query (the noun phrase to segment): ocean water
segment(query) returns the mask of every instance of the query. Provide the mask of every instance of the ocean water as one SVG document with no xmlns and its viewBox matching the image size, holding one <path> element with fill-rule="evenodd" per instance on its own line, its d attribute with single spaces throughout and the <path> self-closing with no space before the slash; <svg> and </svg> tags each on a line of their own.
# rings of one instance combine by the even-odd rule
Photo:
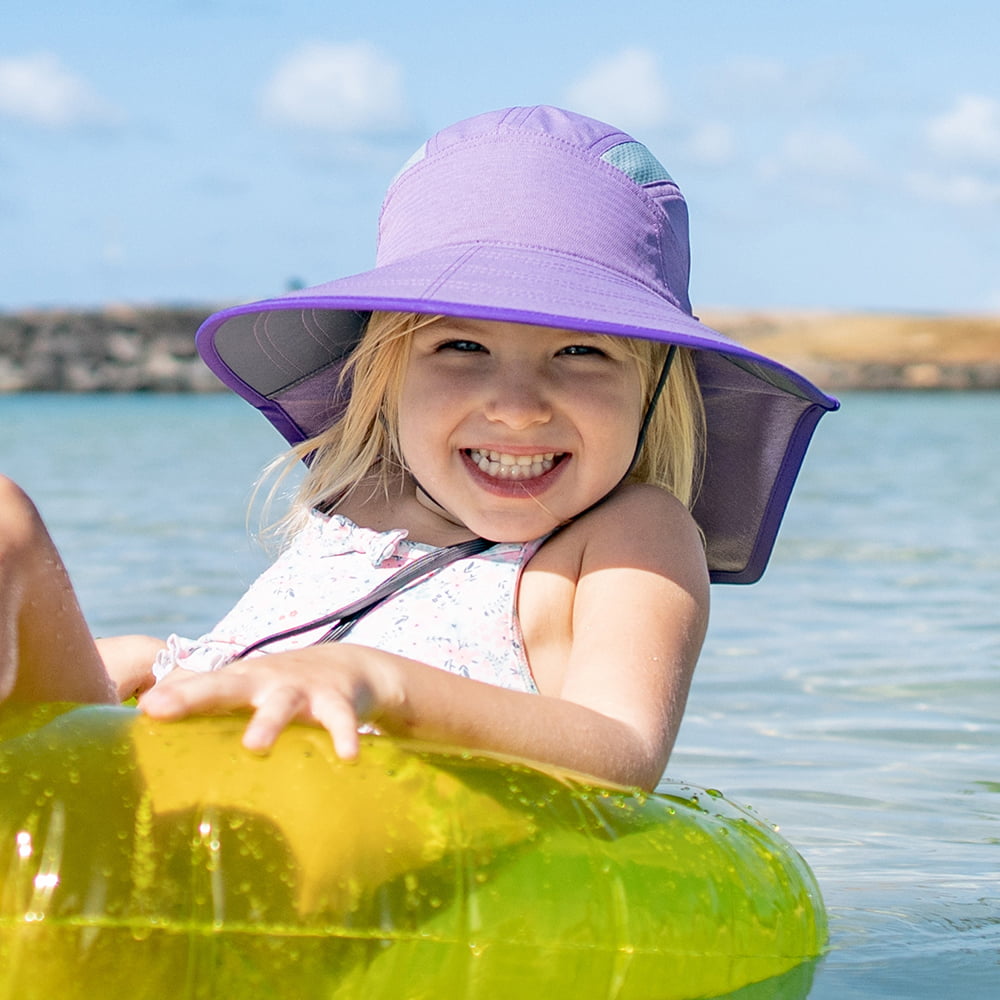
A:
<svg viewBox="0 0 1000 1000">
<path fill-rule="evenodd" d="M 757 586 L 713 588 L 713 622 L 668 774 L 717 789 L 775 823 L 808 860 L 822 887 L 831 918 L 831 948 L 816 968 L 810 999 L 953 998 L 993 1000 L 1000 990 L 1000 394 L 851 393 L 840 412 L 823 419 L 803 469 L 770 568 Z M 252 482 L 281 444 L 264 420 L 236 399 L 224 396 L 0 396 L 0 469 L 31 491 L 66 559 L 95 632 L 197 633 L 219 617 L 266 562 L 247 532 L 246 510 Z"/>
</svg>

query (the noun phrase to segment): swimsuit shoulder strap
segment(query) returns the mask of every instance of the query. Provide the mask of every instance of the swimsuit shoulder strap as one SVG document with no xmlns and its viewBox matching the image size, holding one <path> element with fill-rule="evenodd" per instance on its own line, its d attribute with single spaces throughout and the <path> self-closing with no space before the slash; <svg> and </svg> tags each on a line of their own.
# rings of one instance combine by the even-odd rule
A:
<svg viewBox="0 0 1000 1000">
<path fill-rule="evenodd" d="M 245 648 L 233 659 L 240 659 L 268 645 L 326 625 L 333 625 L 317 642 L 336 641 L 348 633 L 358 621 L 413 581 L 430 574 L 453 562 L 479 553 L 496 544 L 483 538 L 475 538 L 458 544 L 434 550 L 404 567 L 362 597 L 326 615 L 284 631 L 267 636 Z"/>
</svg>

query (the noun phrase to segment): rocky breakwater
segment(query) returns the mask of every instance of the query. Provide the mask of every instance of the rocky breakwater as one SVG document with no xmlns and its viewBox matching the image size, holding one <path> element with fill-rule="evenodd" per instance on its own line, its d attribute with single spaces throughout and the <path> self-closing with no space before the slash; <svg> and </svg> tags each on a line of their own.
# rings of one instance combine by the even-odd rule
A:
<svg viewBox="0 0 1000 1000">
<path fill-rule="evenodd" d="M 102 392 L 160 391 L 167 392 L 214 391 L 223 387 L 196 354 L 193 337 L 199 325 L 212 310 L 208 308 L 110 307 L 93 311 L 43 310 L 0 315 L 0 392 L 39 391 Z"/>
<path fill-rule="evenodd" d="M 786 363 L 833 392 L 855 389 L 1000 389 L 1000 316 L 950 316 L 830 313 L 777 310 L 757 311 L 704 309 L 701 318 L 743 344 Z M 172 392 L 215 391 L 222 387 L 195 354 L 193 334 L 213 308 L 120 306 L 91 311 L 41 310 L 0 315 L 0 393 L 36 390 L 89 392 L 168 391 Z"/>
</svg>

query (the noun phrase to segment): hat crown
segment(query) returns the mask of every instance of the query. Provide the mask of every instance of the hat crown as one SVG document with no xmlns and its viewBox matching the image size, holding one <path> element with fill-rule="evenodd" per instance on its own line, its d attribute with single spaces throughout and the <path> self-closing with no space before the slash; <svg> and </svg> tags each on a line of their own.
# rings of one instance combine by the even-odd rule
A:
<svg viewBox="0 0 1000 1000">
<path fill-rule="evenodd" d="M 645 146 L 615 127 L 562 109 L 540 106 L 502 110 L 479 115 L 442 130 L 423 145 L 398 174 L 385 197 L 379 223 L 378 264 L 382 266 L 445 247 L 507 246 L 587 261 L 650 288 L 690 315 L 688 292 L 689 258 L 687 209 L 678 186 Z"/>
</svg>

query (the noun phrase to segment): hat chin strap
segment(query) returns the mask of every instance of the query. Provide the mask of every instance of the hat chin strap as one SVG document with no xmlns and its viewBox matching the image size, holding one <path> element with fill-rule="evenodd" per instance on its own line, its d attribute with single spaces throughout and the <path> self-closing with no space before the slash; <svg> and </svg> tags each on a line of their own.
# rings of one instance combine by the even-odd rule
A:
<svg viewBox="0 0 1000 1000">
<path fill-rule="evenodd" d="M 665 387 L 676 353 L 677 347 L 672 343 L 669 348 L 640 427 L 632 459 L 628 467 L 616 485 L 603 496 L 579 513 L 569 518 L 553 530 L 558 531 L 575 521 L 604 502 L 620 488 L 632 473 L 638 461 L 657 404 Z M 437 500 L 420 482 L 410 469 L 406 469 L 417 490 L 441 510 L 450 516 L 448 508 Z M 455 524 L 462 524 L 459 520 Z"/>
<path fill-rule="evenodd" d="M 628 469 L 614 489 L 618 488 L 633 471 L 638 461 L 656 406 L 665 387 L 677 350 L 677 344 L 670 344 L 656 385 L 652 394 L 641 425 L 633 457 Z"/>
</svg>

